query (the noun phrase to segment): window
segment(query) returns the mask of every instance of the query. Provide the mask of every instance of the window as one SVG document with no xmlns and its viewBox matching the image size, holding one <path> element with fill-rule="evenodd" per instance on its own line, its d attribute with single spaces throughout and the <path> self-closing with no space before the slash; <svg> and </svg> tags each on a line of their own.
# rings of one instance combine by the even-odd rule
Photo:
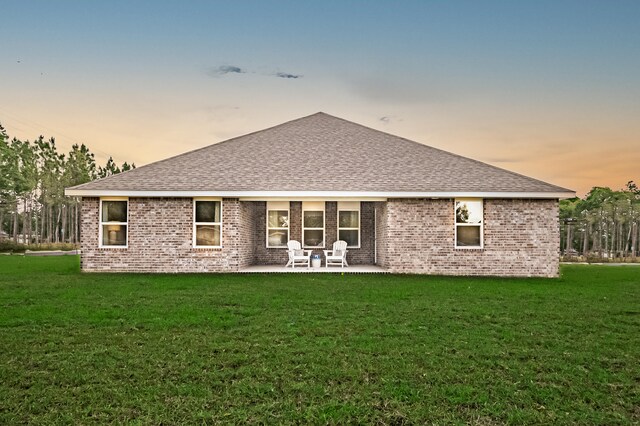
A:
<svg viewBox="0 0 640 426">
<path fill-rule="evenodd" d="M 267 222 L 266 228 L 267 230 L 267 248 L 285 248 L 289 239 L 289 215 L 290 211 L 289 206 L 289 202 L 267 202 L 266 210 Z"/>
<path fill-rule="evenodd" d="M 343 240 L 347 242 L 347 246 L 351 248 L 360 248 L 360 202 L 344 202 L 340 201 L 338 204 L 338 240 Z"/>
<path fill-rule="evenodd" d="M 126 248 L 128 243 L 127 236 L 128 214 L 128 199 L 101 199 L 100 206 L 100 247 L 121 247 Z"/>
<path fill-rule="evenodd" d="M 221 215 L 221 200 L 198 199 L 194 199 L 194 247 L 213 248 L 221 248 L 221 229 L 222 224 Z"/>
<path fill-rule="evenodd" d="M 303 226 L 303 246 L 311 248 L 324 248 L 324 229 L 325 223 L 324 218 L 325 202 L 302 202 Z"/>
<path fill-rule="evenodd" d="M 483 199 L 455 199 L 455 234 L 457 248 L 483 248 Z"/>
</svg>

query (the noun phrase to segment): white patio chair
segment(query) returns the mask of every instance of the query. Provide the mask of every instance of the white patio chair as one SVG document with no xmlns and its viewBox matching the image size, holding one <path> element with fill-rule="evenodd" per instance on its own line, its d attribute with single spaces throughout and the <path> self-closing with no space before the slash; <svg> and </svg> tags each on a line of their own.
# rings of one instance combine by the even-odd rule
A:
<svg viewBox="0 0 640 426">
<path fill-rule="evenodd" d="M 302 250 L 300 241 L 290 240 L 287 244 L 289 260 L 285 267 L 291 266 L 293 270 L 296 264 L 300 266 L 306 265 L 310 269 L 311 262 L 311 258 L 312 250 Z"/>
<path fill-rule="evenodd" d="M 342 240 L 337 240 L 333 245 L 332 250 L 324 250 L 325 258 L 325 267 L 329 268 L 329 265 L 340 265 L 341 267 L 348 266 L 346 258 L 347 250 L 347 242 Z"/>
</svg>

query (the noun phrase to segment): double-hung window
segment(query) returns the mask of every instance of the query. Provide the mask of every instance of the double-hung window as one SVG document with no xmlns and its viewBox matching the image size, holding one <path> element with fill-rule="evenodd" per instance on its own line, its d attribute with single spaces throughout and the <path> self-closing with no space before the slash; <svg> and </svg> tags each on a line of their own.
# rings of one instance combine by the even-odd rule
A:
<svg viewBox="0 0 640 426">
<path fill-rule="evenodd" d="M 203 248 L 221 248 L 222 219 L 222 201 L 211 199 L 194 199 L 194 214 L 193 243 L 194 247 Z"/>
<path fill-rule="evenodd" d="M 100 231 L 99 233 L 100 247 L 121 247 L 126 248 L 128 243 L 127 233 L 128 223 L 128 199 L 100 199 Z"/>
<path fill-rule="evenodd" d="M 347 247 L 352 248 L 360 248 L 360 202 L 340 201 L 338 203 L 338 240 L 342 240 L 347 242 Z"/>
<path fill-rule="evenodd" d="M 273 202 L 269 201 L 266 206 L 267 210 L 267 248 L 282 248 L 287 247 L 287 243 L 289 240 L 289 221 L 290 207 L 288 201 L 280 202 Z"/>
<path fill-rule="evenodd" d="M 303 202 L 302 205 L 303 233 L 302 237 L 303 241 L 303 246 L 309 248 L 323 248 L 325 244 L 325 201 L 315 202 L 311 202 Z"/>
<path fill-rule="evenodd" d="M 483 199 L 464 199 L 460 198 L 455 200 L 455 244 L 456 248 L 483 248 Z"/>
</svg>

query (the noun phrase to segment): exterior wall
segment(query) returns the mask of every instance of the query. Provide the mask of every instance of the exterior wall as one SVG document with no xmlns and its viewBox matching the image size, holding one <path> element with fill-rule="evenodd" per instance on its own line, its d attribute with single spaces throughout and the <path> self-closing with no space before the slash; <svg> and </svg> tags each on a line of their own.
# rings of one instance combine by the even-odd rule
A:
<svg viewBox="0 0 640 426">
<path fill-rule="evenodd" d="M 255 244 L 254 235 L 255 237 L 254 227 L 256 212 L 255 206 L 253 203 L 245 202 L 239 202 L 238 230 L 236 243 L 238 248 L 238 267 L 243 268 L 251 265 L 254 263 L 255 255 Z"/>
<path fill-rule="evenodd" d="M 450 275 L 534 276 L 547 277 L 558 277 L 559 259 L 559 225 L 557 200 L 484 199 L 484 249 L 455 249 L 454 199 L 396 199 L 387 201 L 386 208 L 379 209 L 378 232 L 378 263 L 395 273 L 420 273 Z"/>
<path fill-rule="evenodd" d="M 314 250 L 313 254 L 320 254 L 322 257 L 324 262 L 323 250 L 331 250 L 335 241 L 337 241 L 337 202 L 333 202 L 327 201 L 325 204 L 325 249 L 318 249 Z M 348 249 L 347 258 L 347 263 L 352 257 L 354 249 Z"/>
<path fill-rule="evenodd" d="M 256 264 L 268 265 L 275 264 L 286 264 L 288 260 L 288 256 L 286 248 L 266 248 L 266 202 L 259 202 L 248 202 L 254 206 L 255 213 L 254 224 L 254 257 L 253 262 Z M 290 202 L 290 221 L 289 238 L 295 240 L 301 241 L 301 227 L 300 223 L 301 211 L 301 202 Z"/>
<path fill-rule="evenodd" d="M 361 202 L 360 223 L 360 249 L 348 248 L 347 259 L 350 265 L 352 264 L 375 264 L 375 250 L 374 246 L 375 242 L 374 228 L 375 224 L 374 219 L 375 203 L 371 202 Z M 337 238 L 337 227 L 333 234 Z M 335 214 L 337 218 L 337 211 Z"/>
<path fill-rule="evenodd" d="M 82 205 L 81 244 L 81 266 L 84 271 L 139 272 L 232 272 L 253 262 L 253 248 L 252 207 L 235 199 L 222 199 L 222 248 L 214 249 L 192 248 L 193 230 L 193 200 L 189 198 L 129 198 L 128 233 L 128 248 L 99 248 L 99 198 L 84 198 Z"/>
<path fill-rule="evenodd" d="M 288 255 L 285 248 L 266 248 L 266 202 L 247 202 L 255 206 L 254 233 L 254 264 L 270 265 L 287 264 Z M 368 202 L 361 202 L 361 249 L 352 248 L 348 249 L 347 260 L 350 264 L 374 264 L 374 245 L 373 232 L 374 226 L 373 219 L 374 203 Z M 325 206 L 325 249 L 330 249 L 337 238 L 337 202 L 326 201 Z M 302 203 L 298 201 L 290 201 L 290 239 L 302 242 Z M 320 254 L 324 260 L 323 249 L 314 249 L 313 254 Z"/>
<path fill-rule="evenodd" d="M 348 258 L 350 264 L 374 264 L 374 228 L 377 241 L 377 264 L 395 273 L 418 273 L 454 275 L 542 276 L 553 277 L 558 275 L 559 239 L 558 202 L 553 200 L 488 199 L 484 201 L 484 249 L 455 249 L 454 204 L 453 199 L 394 199 L 387 202 L 361 202 L 361 249 L 349 249 Z M 286 249 L 266 249 L 266 202 L 241 202 L 237 199 L 223 199 L 222 220 L 222 249 L 200 249 L 192 247 L 193 203 L 192 198 L 129 198 L 128 248 L 99 248 L 99 198 L 84 198 L 82 205 L 81 246 L 81 266 L 84 271 L 142 272 L 232 272 L 252 264 L 284 264 L 287 260 Z M 326 248 L 337 239 L 337 202 L 326 202 Z M 301 202 L 290 202 L 291 221 L 290 238 L 301 240 Z"/>
<path fill-rule="evenodd" d="M 387 248 L 388 244 L 387 231 L 387 202 L 375 202 L 375 221 L 376 219 L 375 228 L 375 263 L 380 266 L 386 268 L 387 266 Z"/>
</svg>

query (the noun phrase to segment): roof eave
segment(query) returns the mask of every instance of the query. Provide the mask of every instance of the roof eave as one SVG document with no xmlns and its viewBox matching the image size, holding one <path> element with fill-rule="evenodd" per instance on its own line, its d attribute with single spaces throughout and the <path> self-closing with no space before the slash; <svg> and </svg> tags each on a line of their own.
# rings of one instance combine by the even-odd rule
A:
<svg viewBox="0 0 640 426">
<path fill-rule="evenodd" d="M 461 198 L 465 197 L 478 198 L 503 198 L 526 199 L 564 199 L 576 197 L 576 192 L 567 190 L 563 191 L 533 192 L 519 191 L 431 191 L 417 192 L 395 191 L 182 191 L 160 190 L 109 190 L 68 188 L 64 191 L 66 196 L 95 197 L 122 196 L 127 197 L 213 197 L 238 198 L 249 201 L 284 199 L 338 199 L 355 198 L 360 199 L 383 200 L 391 198 Z"/>
</svg>

